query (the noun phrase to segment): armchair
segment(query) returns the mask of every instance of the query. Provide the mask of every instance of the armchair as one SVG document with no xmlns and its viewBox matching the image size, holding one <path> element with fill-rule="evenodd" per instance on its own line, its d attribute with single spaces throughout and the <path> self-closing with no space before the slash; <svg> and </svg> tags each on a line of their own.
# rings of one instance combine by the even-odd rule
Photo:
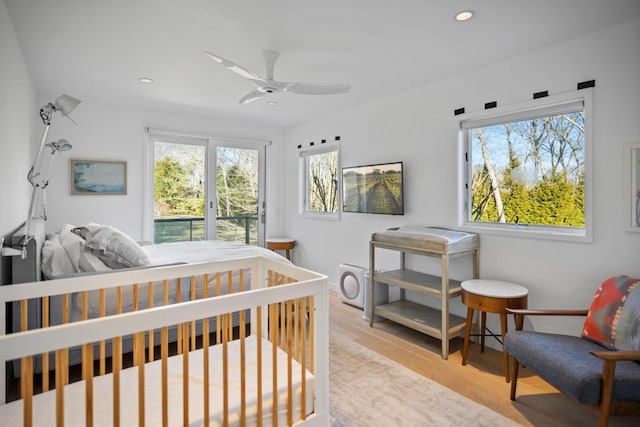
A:
<svg viewBox="0 0 640 427">
<path fill-rule="evenodd" d="M 607 426 L 612 400 L 640 402 L 640 280 L 622 276 L 607 279 L 597 291 L 589 310 L 544 310 L 506 309 L 516 318 L 516 330 L 508 332 L 505 338 L 505 348 L 513 359 L 512 377 L 510 399 L 515 401 L 519 366 L 523 364 L 558 389 L 583 404 L 600 405 L 600 426 Z M 572 336 L 523 330 L 524 315 L 553 316 L 587 316 L 581 336 Z"/>
</svg>

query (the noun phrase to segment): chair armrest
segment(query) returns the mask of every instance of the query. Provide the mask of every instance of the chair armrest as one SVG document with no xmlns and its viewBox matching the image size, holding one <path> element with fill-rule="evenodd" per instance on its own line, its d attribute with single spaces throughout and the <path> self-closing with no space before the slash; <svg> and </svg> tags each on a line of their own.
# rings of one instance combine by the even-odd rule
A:
<svg viewBox="0 0 640 427">
<path fill-rule="evenodd" d="M 585 316 L 588 314 L 588 310 L 544 310 L 522 309 L 514 309 L 506 308 L 507 313 L 513 314 L 515 318 L 515 322 L 516 330 L 523 330 L 524 316 L 527 315 L 557 316 Z"/>
<path fill-rule="evenodd" d="M 544 310 L 522 309 L 515 309 L 507 308 L 506 311 L 511 314 L 518 315 L 532 315 L 555 316 L 585 316 L 588 314 L 588 310 Z"/>
<path fill-rule="evenodd" d="M 640 361 L 640 351 L 621 350 L 619 351 L 611 350 L 613 351 L 604 351 L 590 352 L 595 356 L 603 360 L 610 361 Z"/>
</svg>

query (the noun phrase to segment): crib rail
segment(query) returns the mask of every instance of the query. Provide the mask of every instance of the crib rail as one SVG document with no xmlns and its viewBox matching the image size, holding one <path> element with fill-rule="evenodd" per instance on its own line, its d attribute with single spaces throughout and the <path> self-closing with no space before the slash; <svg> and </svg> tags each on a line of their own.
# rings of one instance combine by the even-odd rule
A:
<svg viewBox="0 0 640 427">
<path fill-rule="evenodd" d="M 20 358 L 22 368 L 20 389 L 23 406 L 23 425 L 30 426 L 33 420 L 34 375 L 33 370 L 34 355 L 43 354 L 43 370 L 50 353 L 55 355 L 55 384 L 51 386 L 43 379 L 41 386 L 43 392 L 55 387 L 57 426 L 64 423 L 65 387 L 69 382 L 69 349 L 82 347 L 82 380 L 84 384 L 86 425 L 92 425 L 95 403 L 93 399 L 94 382 L 97 377 L 111 375 L 113 391 L 113 419 L 116 426 L 121 415 L 120 378 L 127 369 L 138 369 L 138 425 L 145 425 L 145 366 L 157 359 L 161 366 L 162 425 L 168 425 L 170 407 L 167 374 L 171 353 L 182 357 L 183 393 L 183 425 L 189 424 L 189 361 L 196 350 L 201 351 L 203 363 L 202 378 L 203 425 L 208 425 L 211 413 L 209 350 L 217 345 L 222 348 L 223 374 L 222 426 L 229 424 L 229 374 L 228 346 L 235 341 L 240 349 L 240 380 L 239 425 L 246 425 L 247 400 L 255 398 L 256 418 L 260 426 L 265 415 L 271 413 L 272 425 L 278 425 L 278 398 L 271 399 L 271 408 L 266 408 L 263 401 L 264 389 L 270 386 L 272 396 L 278 396 L 277 370 L 284 368 L 277 363 L 278 348 L 286 354 L 287 409 L 286 424 L 291 425 L 297 420 L 306 420 L 308 412 L 313 412 L 311 426 L 327 414 L 328 400 L 318 393 L 328 382 L 326 277 L 296 267 L 263 258 L 249 258 L 230 262 L 176 266 L 87 277 L 67 279 L 47 282 L 47 287 L 68 301 L 75 292 L 81 294 L 82 320 L 74 322 L 64 319 L 62 325 L 45 325 L 41 328 L 0 337 L 0 363 Z M 115 315 L 106 315 L 103 301 L 109 290 L 116 289 L 118 295 L 124 285 L 134 286 L 132 312 L 124 313 L 120 308 Z M 20 301 L 25 309 L 27 299 L 52 297 L 43 293 L 44 286 L 24 285 L 7 286 L 0 290 L 0 302 Z M 178 286 L 188 276 L 190 300 L 168 304 L 167 280 L 177 280 Z M 248 372 L 245 366 L 246 342 L 250 335 L 266 338 L 266 349 L 262 339 L 257 339 L 255 348 L 257 364 L 255 378 L 247 378 Z M 303 380 L 308 372 L 314 374 L 315 390 L 307 390 L 307 381 L 301 382 L 299 411 L 294 413 L 293 371 L 296 366 Z M 100 295 L 100 318 L 88 319 L 86 296 L 89 291 L 98 291 Z M 206 285 L 200 298 L 196 298 L 195 283 L 200 275 L 206 284 L 211 276 L 215 282 L 215 293 L 211 296 Z M 270 385 L 264 384 L 262 359 L 267 352 L 271 354 L 273 378 Z M 132 362 L 127 362 L 122 347 L 123 337 L 133 337 Z M 137 304 L 141 283 L 147 283 L 149 295 L 147 307 Z M 163 304 L 155 307 L 153 295 L 155 288 L 151 283 L 162 283 Z M 169 347 L 168 331 L 172 326 L 179 332 L 175 347 Z M 240 275 L 237 293 L 231 293 L 231 276 L 234 269 Z M 254 397 L 247 396 L 246 383 L 254 380 L 257 391 Z M 306 396 L 310 393 L 316 398 L 312 409 L 306 407 Z M 112 358 L 102 357 L 107 343 L 112 345 Z M 95 343 L 101 355 L 95 367 L 93 351 Z M 212 318 L 216 318 L 215 331 L 208 330 Z M 244 271 L 251 271 L 251 280 L 245 283 Z M 235 329 L 232 325 L 234 315 L 241 320 Z M 248 310 L 252 320 L 248 331 L 246 317 Z M 154 337 L 159 334 L 161 342 L 155 346 Z M 221 295 L 221 287 L 228 286 L 226 295 Z"/>
</svg>

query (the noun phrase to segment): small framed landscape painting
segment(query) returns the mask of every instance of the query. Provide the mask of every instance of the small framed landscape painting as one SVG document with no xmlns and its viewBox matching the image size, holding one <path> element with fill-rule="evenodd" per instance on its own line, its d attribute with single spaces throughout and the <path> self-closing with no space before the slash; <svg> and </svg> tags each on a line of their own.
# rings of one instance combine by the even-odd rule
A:
<svg viewBox="0 0 640 427">
<path fill-rule="evenodd" d="M 126 186 L 127 182 L 126 161 L 77 160 L 79 159 L 71 159 L 71 195 L 125 195 L 127 190 Z"/>
<path fill-rule="evenodd" d="M 624 168 L 625 180 L 624 184 L 625 202 L 625 229 L 631 231 L 640 232 L 640 144 L 627 144 L 625 147 L 625 161 Z"/>
</svg>

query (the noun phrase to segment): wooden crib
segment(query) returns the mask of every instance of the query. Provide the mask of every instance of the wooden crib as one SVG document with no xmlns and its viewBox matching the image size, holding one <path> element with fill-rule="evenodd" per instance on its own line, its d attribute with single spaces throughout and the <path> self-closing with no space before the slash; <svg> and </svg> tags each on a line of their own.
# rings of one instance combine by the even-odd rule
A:
<svg viewBox="0 0 640 427">
<path fill-rule="evenodd" d="M 24 331 L 0 336 L 0 381 L 12 383 L 5 371 L 6 362 L 20 360 L 19 398 L 14 400 L 2 390 L 0 409 L 0 425 L 64 425 L 165 426 L 292 425 L 319 426 L 328 425 L 328 307 L 326 277 L 292 265 L 258 257 L 221 262 L 151 268 L 0 287 L 0 321 L 4 322 L 7 303 L 20 302 Z M 232 276 L 240 276 L 239 292 L 223 295 L 209 295 L 206 287 L 201 299 L 195 299 L 195 288 L 191 293 L 193 300 L 153 307 L 153 297 L 145 298 L 152 307 L 140 307 L 137 301 L 141 292 L 153 292 L 160 285 L 166 297 L 170 283 L 192 287 L 199 280 L 205 283 L 215 279 L 218 294 Z M 81 305 L 82 319 L 71 323 L 65 315 L 64 324 L 27 330 L 28 300 L 41 299 L 42 319 L 48 319 L 48 298 L 61 296 L 65 313 L 74 300 Z M 102 309 L 107 295 L 115 293 L 118 306 L 117 314 L 89 319 L 86 295 L 98 291 Z M 133 307 L 131 313 L 122 311 L 122 289 L 129 286 L 133 289 Z M 82 356 L 81 366 L 69 366 L 68 353 L 80 349 Z M 178 332 L 178 341 L 169 345 L 168 332 L 172 328 Z M 133 352 L 122 351 L 125 338 L 133 341 Z M 36 359 L 41 363 L 40 373 L 33 374 Z"/>
</svg>

